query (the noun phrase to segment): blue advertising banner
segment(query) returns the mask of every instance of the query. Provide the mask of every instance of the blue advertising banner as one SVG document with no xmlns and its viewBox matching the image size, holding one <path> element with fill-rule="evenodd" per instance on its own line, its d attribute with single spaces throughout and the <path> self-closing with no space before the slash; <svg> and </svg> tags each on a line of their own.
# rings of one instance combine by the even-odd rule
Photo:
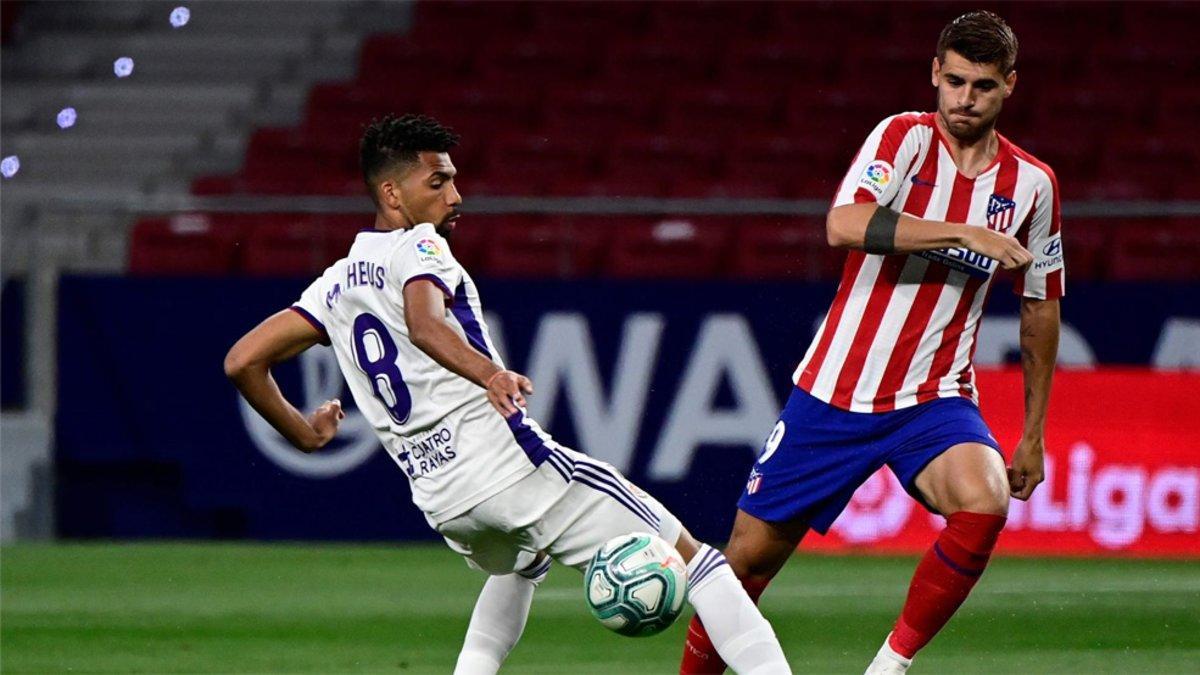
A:
<svg viewBox="0 0 1200 675">
<path fill-rule="evenodd" d="M 60 283 L 59 404 L 56 426 L 58 525 L 63 536 L 379 540 L 435 537 L 411 502 L 405 477 L 384 453 L 351 402 L 330 349 L 316 347 L 274 373 L 285 393 L 303 409 L 340 395 L 350 412 L 338 438 L 326 452 L 308 456 L 293 450 L 242 402 L 222 372 L 223 355 L 236 339 L 268 314 L 290 305 L 306 284 L 304 280 L 70 277 Z M 479 284 L 497 345 L 510 366 L 531 376 L 537 389 L 529 411 L 562 442 L 612 463 L 674 510 L 697 535 L 718 541 L 726 535 L 750 465 L 791 385 L 791 375 L 833 293 L 832 284 L 481 280 Z M 1171 368 L 1200 366 L 1200 285 L 1075 284 L 1064 301 L 1061 361 L 1067 366 L 1134 364 Z M 1018 353 L 1018 301 L 1007 288 L 997 288 L 989 305 L 976 356 L 980 365 L 1012 362 Z"/>
</svg>

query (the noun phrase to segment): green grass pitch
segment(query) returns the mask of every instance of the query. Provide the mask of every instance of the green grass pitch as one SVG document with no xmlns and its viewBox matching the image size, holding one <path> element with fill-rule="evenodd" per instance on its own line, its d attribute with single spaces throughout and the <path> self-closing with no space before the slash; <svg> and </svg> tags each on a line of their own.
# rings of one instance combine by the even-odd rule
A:
<svg viewBox="0 0 1200 675">
<path fill-rule="evenodd" d="M 100 544 L 14 545 L 0 551 L 0 667 L 5 673 L 362 672 L 450 673 L 482 578 L 442 547 L 227 544 Z M 1200 671 L 1200 567 L 1195 562 L 1047 560 L 1002 558 L 995 561 L 959 615 L 920 656 L 913 673 L 1179 673 Z M 762 603 L 796 672 L 861 673 L 886 633 L 902 601 L 913 559 L 796 556 L 767 592 Z M 524 638 L 509 658 L 506 673 L 675 673 L 688 614 L 666 633 L 652 638 L 628 639 L 609 633 L 590 617 L 582 601 L 581 576 L 571 569 L 555 568 L 538 592 Z"/>
</svg>

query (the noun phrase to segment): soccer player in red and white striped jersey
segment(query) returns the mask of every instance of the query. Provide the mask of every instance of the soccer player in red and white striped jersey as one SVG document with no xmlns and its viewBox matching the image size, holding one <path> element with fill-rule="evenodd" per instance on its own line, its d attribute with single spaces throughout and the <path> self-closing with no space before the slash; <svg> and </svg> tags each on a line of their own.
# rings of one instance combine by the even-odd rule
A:
<svg viewBox="0 0 1200 675">
<path fill-rule="evenodd" d="M 918 566 L 902 611 L 867 673 L 900 673 L 949 620 L 983 571 L 1006 519 L 1009 496 L 1026 500 L 1043 477 L 1043 430 L 1059 334 L 1059 299 L 1064 292 L 1058 185 L 1051 169 L 994 130 L 1003 103 L 1015 88 L 1017 41 L 1008 25 L 994 13 L 978 11 L 961 16 L 941 31 L 931 79 L 937 90 L 937 112 L 897 114 L 882 121 L 867 138 L 838 189 L 826 221 L 830 245 L 850 249 L 834 302 L 794 375 L 795 388 L 750 476 L 725 556 L 753 598 L 757 598 L 810 528 L 825 533 L 862 482 L 886 464 L 915 499 L 946 518 L 948 524 Z M 1001 268 L 1016 272 L 1015 290 L 1021 297 L 1021 341 L 1027 422 L 1007 472 L 1000 448 L 979 414 L 972 359 L 984 304 L 995 273 Z M 693 620 L 680 672 L 720 672 L 723 668 L 700 622 Z"/>
</svg>

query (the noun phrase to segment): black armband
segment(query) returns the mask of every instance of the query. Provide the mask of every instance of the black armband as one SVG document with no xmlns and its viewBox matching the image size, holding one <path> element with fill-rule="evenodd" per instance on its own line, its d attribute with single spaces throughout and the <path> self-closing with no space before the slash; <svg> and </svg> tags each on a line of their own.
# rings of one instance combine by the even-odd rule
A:
<svg viewBox="0 0 1200 675">
<path fill-rule="evenodd" d="M 878 206 L 871 217 L 867 225 L 864 238 L 863 250 L 870 254 L 888 255 L 895 252 L 895 235 L 900 214 L 897 212 L 883 206 Z"/>
</svg>

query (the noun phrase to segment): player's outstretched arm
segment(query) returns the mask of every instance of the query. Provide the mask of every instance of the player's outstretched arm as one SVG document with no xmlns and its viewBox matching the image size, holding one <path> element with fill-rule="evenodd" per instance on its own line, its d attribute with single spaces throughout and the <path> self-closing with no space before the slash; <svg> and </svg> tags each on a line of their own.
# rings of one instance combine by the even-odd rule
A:
<svg viewBox="0 0 1200 675">
<path fill-rule="evenodd" d="M 303 318 L 291 310 L 284 310 L 268 318 L 240 339 L 229 351 L 224 362 L 225 372 L 253 408 L 296 448 L 306 452 L 312 452 L 324 446 L 335 435 L 340 421 L 344 417 L 339 400 L 328 401 L 307 418 L 286 400 L 270 373 L 270 366 L 295 356 L 321 341 L 324 336 Z"/>
<path fill-rule="evenodd" d="M 1025 397 L 1025 421 L 1022 437 L 1014 452 L 1011 466 L 1008 471 L 1011 493 L 1016 498 L 1026 500 L 1044 479 L 1044 430 L 1053 374 L 1056 362 L 1060 328 L 1060 308 L 1058 299 L 1046 300 L 1021 298 L 1020 341 Z"/>
<path fill-rule="evenodd" d="M 832 247 L 857 249 L 876 254 L 910 253 L 947 248 L 965 248 L 998 261 L 1006 269 L 1018 269 L 1032 263 L 1032 256 L 1014 237 L 982 227 L 973 227 L 962 224 L 922 219 L 893 211 L 874 202 L 865 202 L 834 207 L 827 215 L 827 241 Z"/>
<path fill-rule="evenodd" d="M 524 395 L 533 393 L 532 383 L 525 376 L 501 368 L 494 362 L 470 346 L 445 321 L 445 296 L 433 282 L 423 279 L 409 282 L 404 288 L 405 318 L 411 342 L 445 368 L 486 389 L 489 400 L 499 413 L 506 417 L 518 413 L 517 406 L 525 406 Z"/>
</svg>

